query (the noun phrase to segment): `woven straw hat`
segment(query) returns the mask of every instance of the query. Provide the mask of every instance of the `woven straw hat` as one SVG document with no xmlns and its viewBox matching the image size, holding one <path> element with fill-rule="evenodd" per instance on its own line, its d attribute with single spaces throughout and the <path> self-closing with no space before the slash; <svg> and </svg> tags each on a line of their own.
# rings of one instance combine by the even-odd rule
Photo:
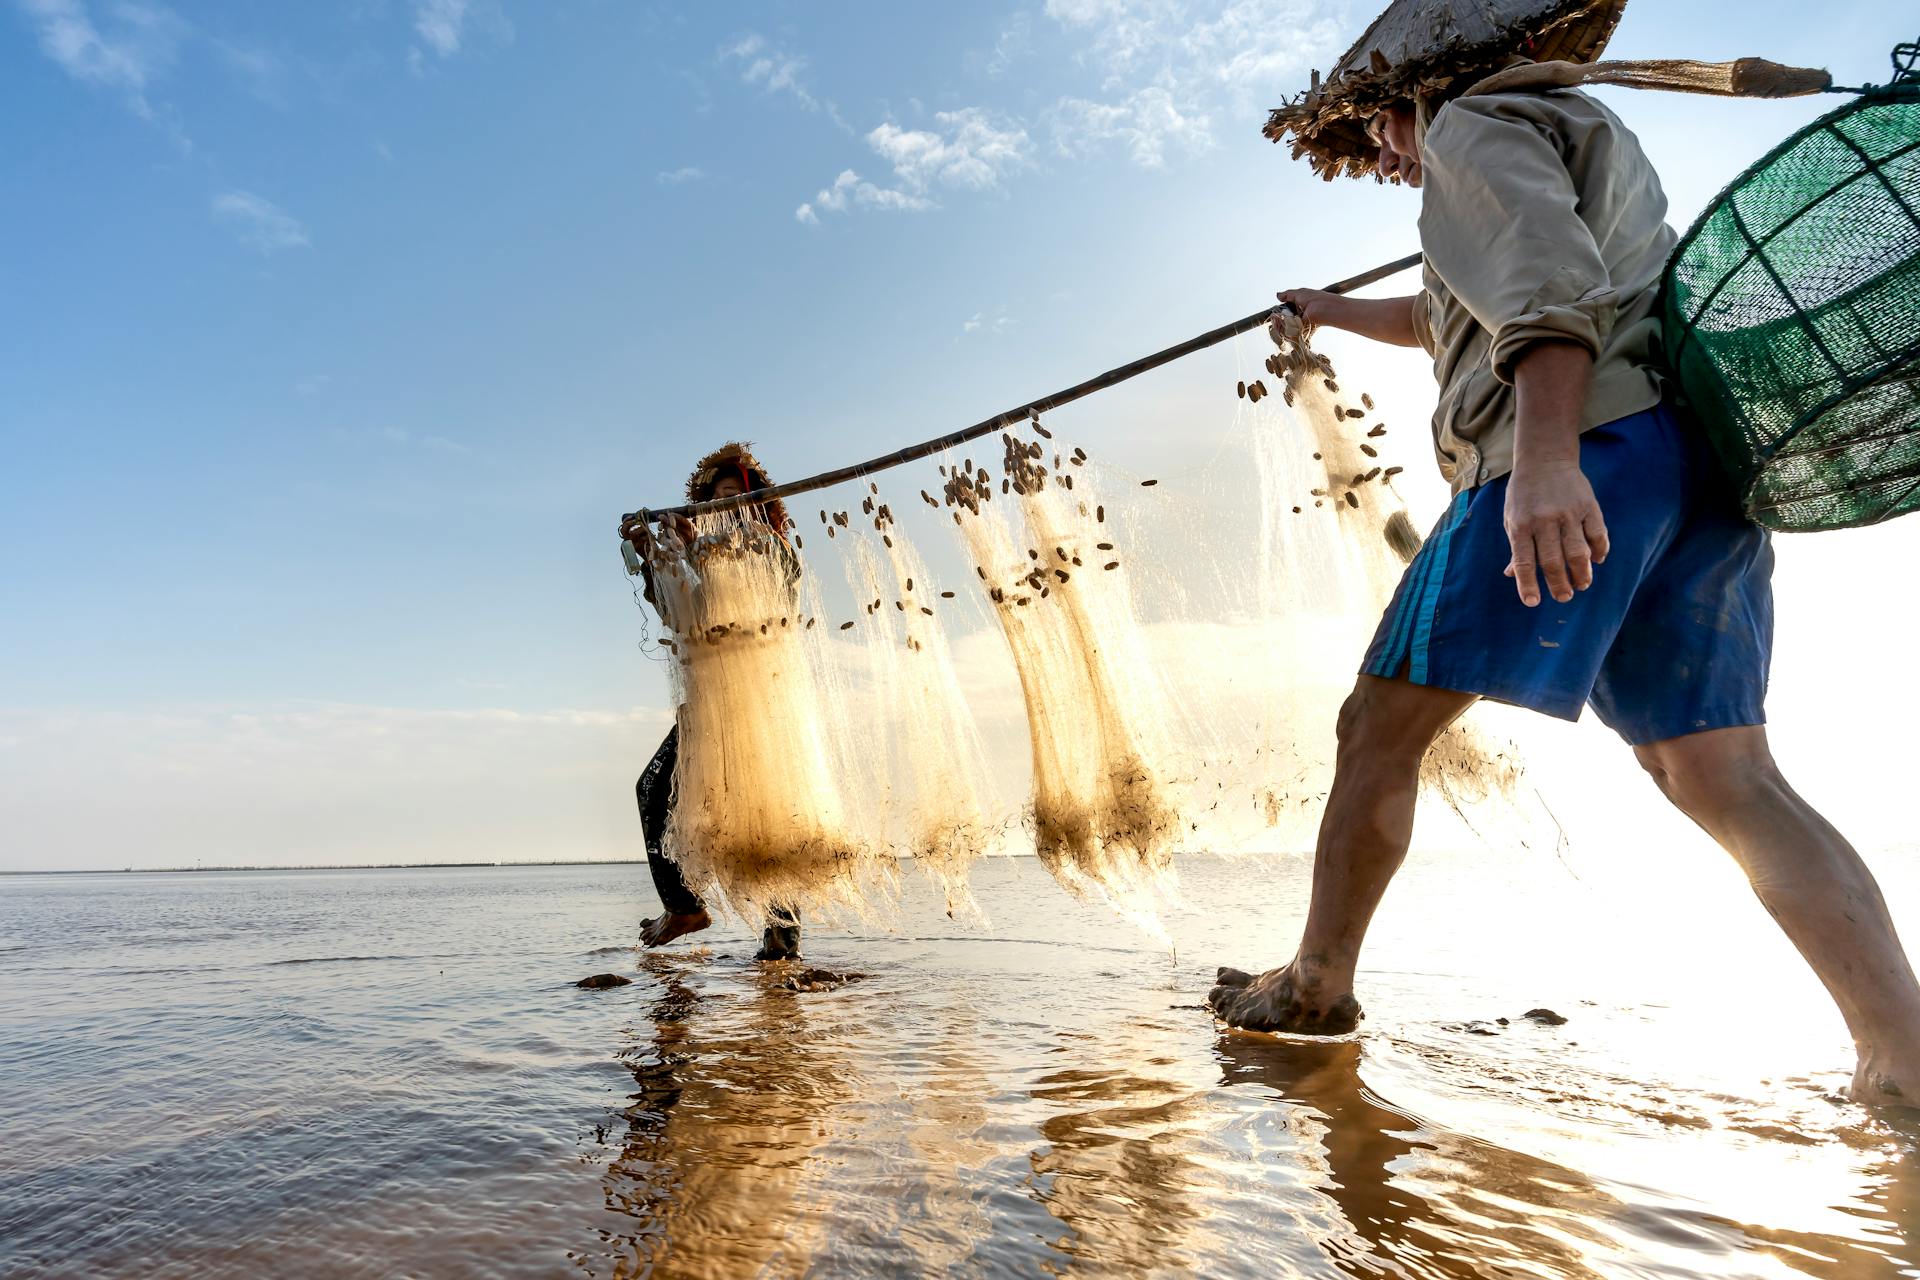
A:
<svg viewBox="0 0 1920 1280">
<path fill-rule="evenodd" d="M 747 492 L 771 487 L 774 483 L 763 467 L 750 451 L 750 444 L 731 440 L 700 459 L 687 481 L 685 498 L 691 503 L 709 499 L 718 481 L 728 475 L 740 477 Z M 768 517 L 767 522 L 775 531 L 782 531 L 789 525 L 789 518 L 783 503 L 776 499 L 762 504 Z"/>
<path fill-rule="evenodd" d="M 1309 89 L 1271 114 L 1263 133 L 1276 143 L 1291 133 L 1294 158 L 1304 157 L 1328 181 L 1345 174 L 1357 177 L 1374 172 L 1377 149 L 1366 136 L 1366 123 L 1379 109 L 1394 103 L 1461 90 L 1520 57 L 1540 62 L 1590 63 L 1598 57 L 1614 31 L 1628 0 L 1395 0 L 1324 78 L 1316 71 Z"/>
</svg>

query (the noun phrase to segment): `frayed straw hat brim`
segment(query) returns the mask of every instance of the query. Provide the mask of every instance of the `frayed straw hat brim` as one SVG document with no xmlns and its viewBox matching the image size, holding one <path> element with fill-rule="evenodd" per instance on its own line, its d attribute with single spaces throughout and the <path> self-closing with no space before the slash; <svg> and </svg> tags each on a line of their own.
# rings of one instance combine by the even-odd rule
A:
<svg viewBox="0 0 1920 1280">
<path fill-rule="evenodd" d="M 1384 106 L 1467 87 L 1518 58 L 1587 64 L 1600 56 L 1618 24 L 1628 0 L 1395 0 L 1324 77 L 1315 71 L 1310 88 L 1272 114 L 1263 132 L 1276 143 L 1290 137 L 1296 158 L 1306 158 L 1323 177 L 1363 176 L 1374 171 L 1376 149 L 1366 136 L 1367 121 Z"/>
</svg>

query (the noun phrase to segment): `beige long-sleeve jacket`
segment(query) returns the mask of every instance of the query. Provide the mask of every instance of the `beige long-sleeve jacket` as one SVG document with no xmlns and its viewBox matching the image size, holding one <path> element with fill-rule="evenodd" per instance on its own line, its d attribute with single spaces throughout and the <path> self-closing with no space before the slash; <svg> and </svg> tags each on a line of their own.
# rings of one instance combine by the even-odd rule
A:
<svg viewBox="0 0 1920 1280">
<path fill-rule="evenodd" d="M 1425 260 L 1424 291 L 1414 301 L 1414 332 L 1432 357 L 1441 392 L 1432 426 L 1439 465 L 1456 493 L 1504 475 L 1512 468 L 1516 425 L 1512 366 L 1521 349 L 1539 339 L 1571 340 L 1593 352 L 1597 363 L 1582 430 L 1650 408 L 1662 397 L 1657 299 L 1663 268 L 1678 238 L 1666 223 L 1667 203 L 1659 181 L 1636 138 L 1609 109 L 1582 91 L 1467 96 L 1444 105 L 1423 132 L 1421 242 Z"/>
</svg>

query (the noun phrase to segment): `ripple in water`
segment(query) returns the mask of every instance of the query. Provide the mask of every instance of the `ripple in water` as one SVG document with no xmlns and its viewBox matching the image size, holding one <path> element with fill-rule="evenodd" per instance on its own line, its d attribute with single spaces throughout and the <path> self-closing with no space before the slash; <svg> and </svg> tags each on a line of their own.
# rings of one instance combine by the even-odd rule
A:
<svg viewBox="0 0 1920 1280">
<path fill-rule="evenodd" d="M 1483 853 L 1416 864 L 1382 911 L 1359 1036 L 1332 1042 L 1220 1034 L 1197 1004 L 1215 962 L 1278 958 L 1299 924 L 1307 866 L 1301 859 L 1184 860 L 1187 912 L 1167 917 L 1175 954 L 1065 897 L 1032 859 L 988 863 L 974 881 L 1002 939 L 953 929 L 934 890 L 921 887 L 899 936 L 808 935 L 805 964 L 754 965 L 754 938 L 721 929 L 664 952 L 624 954 L 652 895 L 644 866 L 236 876 L 129 876 L 14 880 L 0 906 L 0 933 L 36 956 L 0 958 L 0 1275 L 640 1276 L 1044 1274 L 1262 1276 L 1870 1276 L 1914 1273 L 1918 1134 L 1839 1100 L 1849 1046 L 1822 997 L 1733 902 L 1715 948 L 1740 970 L 1679 982 L 1656 963 L 1609 962 L 1606 903 L 1550 866 L 1488 874 Z M 567 984 L 611 967 L 633 984 L 588 994 Z M 1552 1027 L 1519 1016 L 1544 1003 L 1569 1017 Z M 1639 909 L 1650 937 L 1664 925 L 1658 905 Z"/>
</svg>

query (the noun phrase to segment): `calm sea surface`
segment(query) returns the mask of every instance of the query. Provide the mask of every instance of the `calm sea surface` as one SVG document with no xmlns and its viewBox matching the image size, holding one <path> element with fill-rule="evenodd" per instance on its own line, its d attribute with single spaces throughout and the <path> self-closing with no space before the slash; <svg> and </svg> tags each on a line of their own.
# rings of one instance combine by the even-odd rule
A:
<svg viewBox="0 0 1920 1280">
<path fill-rule="evenodd" d="M 1852 1064 L 1842 1026 L 1730 872 L 1706 866 L 1677 879 L 1481 853 L 1418 856 L 1383 910 L 1362 994 L 1370 1015 L 1356 1040 L 1318 1043 L 1220 1035 L 1200 1005 L 1214 964 L 1271 965 L 1289 952 L 1302 914 L 1307 864 L 1299 858 L 1186 859 L 1171 949 L 1060 891 L 1033 860 L 995 861 L 975 877 L 990 927 L 956 926 L 911 874 L 897 932 L 810 932 L 807 963 L 865 976 L 829 990 L 789 990 L 798 967 L 751 964 L 752 939 L 732 924 L 652 955 L 629 945 L 654 900 L 644 866 L 0 878 L 0 1274 L 10 1276 L 1490 1275 L 1846 1276 L 1920 1274 L 1920 1133 L 1837 1098 Z M 1897 909 L 1920 902 L 1902 854 L 1877 859 Z M 610 970 L 633 985 L 587 992 L 572 982 Z M 1519 1016 L 1539 1005 L 1568 1017 L 1550 1028 Z"/>
</svg>

